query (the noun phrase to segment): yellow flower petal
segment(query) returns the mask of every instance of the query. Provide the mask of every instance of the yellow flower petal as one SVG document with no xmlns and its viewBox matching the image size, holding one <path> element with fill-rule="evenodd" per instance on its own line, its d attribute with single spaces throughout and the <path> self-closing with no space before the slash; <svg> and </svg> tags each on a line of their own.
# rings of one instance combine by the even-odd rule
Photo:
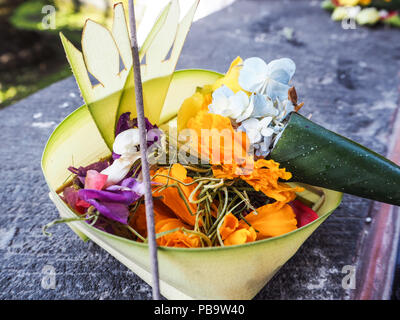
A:
<svg viewBox="0 0 400 320">
<path fill-rule="evenodd" d="M 212 85 L 206 85 L 202 88 L 197 89 L 196 93 L 192 96 L 186 99 L 183 103 L 178 113 L 177 118 L 177 124 L 178 132 L 186 128 L 188 123 L 190 119 L 194 118 L 201 110 L 208 110 L 208 106 L 212 101 L 212 92 L 219 88 L 220 86 L 225 85 L 235 92 L 235 93 L 243 89 L 239 86 L 238 79 L 240 70 L 243 60 L 238 56 L 232 63 L 228 71 L 225 76 L 219 79 Z"/>
<path fill-rule="evenodd" d="M 359 1 L 362 2 L 359 0 L 339 0 L 339 4 L 342 6 L 353 6 L 357 5 Z"/>
<path fill-rule="evenodd" d="M 203 104 L 204 98 L 202 94 L 198 92 L 197 91 L 194 95 L 184 100 L 184 101 L 181 107 L 178 112 L 177 119 L 177 123 L 178 131 L 180 131 L 186 127 L 189 120 L 190 119 L 196 116 L 196 115 L 201 109 Z"/>
<path fill-rule="evenodd" d="M 238 80 L 241 67 L 242 63 L 243 65 L 243 60 L 238 56 L 231 64 L 231 65 L 228 71 L 225 76 L 217 80 L 214 84 L 212 88 L 213 90 L 214 91 L 223 85 L 224 85 L 231 89 L 235 93 L 241 90 L 243 90 L 240 86 Z"/>
</svg>

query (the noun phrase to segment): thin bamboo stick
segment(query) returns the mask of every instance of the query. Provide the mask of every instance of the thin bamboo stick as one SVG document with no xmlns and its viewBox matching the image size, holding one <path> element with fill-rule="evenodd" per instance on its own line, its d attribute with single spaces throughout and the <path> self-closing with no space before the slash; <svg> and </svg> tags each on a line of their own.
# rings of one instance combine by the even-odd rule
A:
<svg viewBox="0 0 400 320">
<path fill-rule="evenodd" d="M 131 37 L 131 42 L 133 62 L 134 80 L 138 125 L 140 136 L 140 143 L 142 167 L 142 175 L 145 188 L 145 202 L 149 251 L 152 277 L 152 288 L 153 300 L 160 300 L 157 248 L 155 233 L 153 203 L 149 169 L 149 165 L 147 157 L 147 142 L 145 122 L 143 100 L 143 93 L 140 69 L 139 52 L 137 38 L 135 17 L 133 0 L 129 0 L 129 17 Z"/>
</svg>

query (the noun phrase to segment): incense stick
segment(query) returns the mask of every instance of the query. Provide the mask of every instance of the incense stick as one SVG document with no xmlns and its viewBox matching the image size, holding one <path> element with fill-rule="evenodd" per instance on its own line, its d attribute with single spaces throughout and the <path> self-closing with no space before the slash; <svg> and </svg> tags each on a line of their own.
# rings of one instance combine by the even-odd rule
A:
<svg viewBox="0 0 400 320">
<path fill-rule="evenodd" d="M 152 193 L 150 180 L 149 165 L 147 158 L 147 143 L 144 110 L 142 85 L 140 69 L 139 52 L 137 40 L 136 25 L 133 0 L 129 0 L 129 17 L 131 37 L 131 42 L 133 62 L 134 81 L 137 113 L 138 125 L 140 136 L 140 143 L 142 167 L 142 175 L 145 188 L 145 198 L 146 216 L 149 251 L 152 277 L 152 292 L 154 300 L 160 300 L 158 264 L 157 249 L 155 234 L 154 218 Z"/>
</svg>

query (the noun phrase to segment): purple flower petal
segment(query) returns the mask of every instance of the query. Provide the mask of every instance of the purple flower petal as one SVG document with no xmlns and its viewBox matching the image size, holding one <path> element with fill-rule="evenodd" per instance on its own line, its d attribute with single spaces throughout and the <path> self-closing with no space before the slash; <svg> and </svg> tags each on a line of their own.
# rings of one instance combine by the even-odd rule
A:
<svg viewBox="0 0 400 320">
<path fill-rule="evenodd" d="M 143 195 L 144 193 L 144 187 L 143 183 L 140 182 L 134 178 L 130 177 L 129 178 L 125 178 L 121 183 L 121 185 L 113 185 L 105 189 L 108 191 L 130 191 L 134 193 L 139 197 Z"/>
<path fill-rule="evenodd" d="M 116 128 L 116 135 L 117 135 L 122 132 L 129 129 L 138 127 L 138 122 L 137 118 L 130 120 L 130 112 L 125 112 L 127 113 L 122 114 L 119 119 Z M 158 128 L 157 126 L 152 124 L 148 119 L 149 118 L 145 118 L 145 123 L 146 131 L 150 131 L 150 130 Z"/>
<path fill-rule="evenodd" d="M 134 127 L 133 123 L 134 122 L 130 120 L 130 112 L 126 112 L 121 115 L 117 123 L 117 125 L 115 131 L 115 136 L 116 136 L 120 133 Z"/>
<path fill-rule="evenodd" d="M 148 131 L 152 129 L 157 128 L 157 126 L 152 124 L 151 123 L 148 119 L 148 118 L 145 117 L 145 123 L 146 131 Z M 138 127 L 138 122 L 137 118 L 132 119 L 133 127 Z"/>
<path fill-rule="evenodd" d="M 137 118 L 130 120 L 130 112 L 126 112 L 121 115 L 116 126 L 115 135 L 116 136 L 120 133 L 129 129 L 136 128 L 138 127 L 138 122 Z M 155 142 L 159 141 L 162 133 L 161 130 L 159 130 L 157 126 L 152 124 L 146 117 L 145 120 L 145 124 L 146 130 L 148 134 L 147 136 L 148 146 L 150 146 Z M 121 156 L 119 155 L 114 153 L 113 152 L 112 157 L 114 160 L 119 158 Z"/>
<path fill-rule="evenodd" d="M 121 157 L 121 155 L 117 154 L 114 152 L 112 152 L 112 159 L 115 160 Z"/>
<path fill-rule="evenodd" d="M 79 181 L 82 185 L 83 187 L 85 184 L 85 177 L 79 176 L 77 176 L 79 180 Z"/>
<path fill-rule="evenodd" d="M 86 220 L 86 223 L 91 224 L 92 224 L 92 226 L 98 229 L 107 233 L 114 234 L 115 234 L 115 232 L 109 222 L 108 217 L 106 220 L 104 216 L 100 216 L 100 218 L 99 216 L 94 224 L 93 225 L 91 220 Z"/>
<path fill-rule="evenodd" d="M 120 203 L 122 204 L 129 205 L 141 197 L 137 194 L 136 194 L 129 190 L 127 191 L 122 190 L 114 192 L 101 190 L 87 189 L 82 189 L 78 191 L 79 197 L 83 200 L 89 202 L 90 199 L 96 199 L 100 201 Z"/>
<path fill-rule="evenodd" d="M 127 205 L 121 204 L 122 203 L 106 202 L 99 202 L 93 199 L 90 199 L 86 201 L 88 202 L 92 205 L 103 215 L 108 218 L 121 223 L 126 224 L 128 223 L 129 210 Z"/>
<path fill-rule="evenodd" d="M 134 178 L 127 178 L 122 181 L 121 186 L 126 187 L 130 189 L 134 192 L 138 194 L 143 195 L 144 193 L 144 187 L 142 182 L 140 182 Z"/>
</svg>

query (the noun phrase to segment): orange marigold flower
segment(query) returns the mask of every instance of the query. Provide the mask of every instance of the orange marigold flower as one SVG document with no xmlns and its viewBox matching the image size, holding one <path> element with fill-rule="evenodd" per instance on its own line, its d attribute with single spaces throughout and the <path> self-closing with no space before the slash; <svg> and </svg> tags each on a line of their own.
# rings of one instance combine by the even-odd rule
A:
<svg viewBox="0 0 400 320">
<path fill-rule="evenodd" d="M 303 188 L 293 188 L 286 184 L 278 181 L 280 180 L 278 179 L 289 180 L 292 176 L 291 172 L 287 172 L 285 168 L 279 168 L 279 164 L 273 160 L 260 159 L 255 162 L 254 169 L 250 175 L 241 176 L 241 178 L 253 187 L 256 191 L 260 191 L 269 197 L 281 202 L 287 203 L 295 199 L 296 195 L 295 192 L 303 191 Z"/>
<path fill-rule="evenodd" d="M 237 164 L 227 165 L 213 166 L 213 173 L 216 178 L 232 179 L 239 178 L 245 181 L 257 191 L 261 191 L 267 196 L 281 202 L 286 203 L 294 200 L 296 196 L 296 192 L 300 192 L 304 189 L 299 187 L 293 188 L 286 184 L 278 181 L 280 179 L 287 180 L 292 177 L 291 173 L 286 171 L 284 168 L 279 168 L 279 164 L 273 160 L 258 159 L 258 160 L 254 162 L 254 166 L 253 170 L 246 171 L 242 171 L 241 174 L 237 174 L 240 168 Z"/>
<path fill-rule="evenodd" d="M 247 228 L 242 228 L 237 230 L 228 236 L 224 241 L 224 245 L 226 246 L 233 245 L 237 245 L 255 241 L 257 236 L 256 231 L 251 227 Z"/>
<path fill-rule="evenodd" d="M 157 239 L 157 244 L 161 246 L 176 247 L 182 247 L 189 248 L 200 247 L 201 243 L 200 238 L 196 235 L 185 232 L 181 230 L 178 230 L 167 234 Z M 172 230 L 178 228 L 182 228 L 189 229 L 190 227 L 186 225 L 180 220 L 176 218 L 171 218 L 158 221 L 155 226 L 156 233 L 160 233 Z"/>
<path fill-rule="evenodd" d="M 187 177 L 187 170 L 180 164 L 174 163 L 171 168 L 165 167 L 158 169 L 153 177 L 152 181 L 159 184 L 153 187 L 154 190 L 163 185 L 168 185 L 169 187 L 153 193 L 155 197 L 162 196 L 161 200 L 167 207 L 173 211 L 175 215 L 191 226 L 195 226 L 196 218 L 195 214 L 197 210 L 197 205 L 189 202 L 189 198 L 197 184 L 183 185 L 193 182 L 193 178 Z M 178 188 L 182 191 L 182 195 L 185 199 L 182 198 Z M 195 195 L 192 200 L 198 200 Z M 166 176 L 172 177 L 170 179 Z"/>
<path fill-rule="evenodd" d="M 156 233 L 160 233 L 178 228 L 184 228 L 189 230 L 191 228 L 175 216 L 173 212 L 164 204 L 160 200 L 154 199 L 154 209 L 155 231 Z M 201 244 L 199 237 L 192 234 L 188 234 L 181 230 L 169 233 L 157 239 L 157 243 L 161 246 L 180 247 L 199 247 Z M 147 237 L 147 227 L 145 209 L 145 204 L 140 204 L 129 224 L 133 228 L 144 237 Z"/>
<path fill-rule="evenodd" d="M 199 112 L 187 122 L 187 128 L 192 130 L 192 148 L 204 159 L 213 164 L 217 164 L 224 163 L 228 164 L 237 163 L 245 163 L 248 156 L 247 150 L 249 149 L 250 144 L 245 133 L 243 132 L 238 132 L 233 129 L 230 119 L 221 115 L 209 113 L 208 110 L 203 110 Z"/>
<path fill-rule="evenodd" d="M 278 236 L 289 232 L 297 229 L 297 223 L 296 216 L 291 206 L 285 203 L 279 202 L 274 202 L 274 203 L 263 206 L 257 209 L 257 213 L 252 212 L 245 217 L 247 221 L 251 224 L 254 229 L 257 230 L 257 239 L 263 239 Z"/>
<path fill-rule="evenodd" d="M 255 231 L 253 227 L 251 227 L 242 221 L 239 221 L 231 212 L 225 216 L 222 224 L 220 228 L 219 227 L 219 232 L 224 243 L 224 245 L 237 245 L 249 242 L 255 241 L 257 236 Z"/>
<path fill-rule="evenodd" d="M 140 204 L 129 223 L 130 226 L 134 229 L 141 235 L 144 237 L 147 237 L 147 227 L 145 206 L 143 202 L 142 204 Z M 176 217 L 172 211 L 165 205 L 159 200 L 155 199 L 153 201 L 153 208 L 155 225 L 159 221 Z"/>
<path fill-rule="evenodd" d="M 224 217 L 224 220 L 219 230 L 222 240 L 224 240 L 239 227 L 239 221 L 231 212 Z"/>
<path fill-rule="evenodd" d="M 283 168 L 279 168 L 280 164 L 272 160 L 259 159 L 255 161 L 253 157 L 247 153 L 248 140 L 245 132 L 235 132 L 229 119 L 220 115 L 208 113 L 207 111 L 200 111 L 197 115 L 188 121 L 188 128 L 195 130 L 197 137 L 197 141 L 193 144 L 197 146 L 197 150 L 201 156 L 209 161 L 213 164 L 213 173 L 216 178 L 231 179 L 239 178 L 245 181 L 257 191 L 261 191 L 267 196 L 276 200 L 287 203 L 295 199 L 296 195 L 295 192 L 299 192 L 303 190 L 301 187 L 293 188 L 286 184 L 278 181 L 279 179 L 288 180 L 292 177 L 291 173 L 287 171 Z M 214 133 L 204 137 L 204 129 L 208 129 L 212 133 L 215 129 Z M 232 141 L 227 146 L 226 141 Z M 225 131 L 222 138 L 221 131 Z"/>
</svg>

